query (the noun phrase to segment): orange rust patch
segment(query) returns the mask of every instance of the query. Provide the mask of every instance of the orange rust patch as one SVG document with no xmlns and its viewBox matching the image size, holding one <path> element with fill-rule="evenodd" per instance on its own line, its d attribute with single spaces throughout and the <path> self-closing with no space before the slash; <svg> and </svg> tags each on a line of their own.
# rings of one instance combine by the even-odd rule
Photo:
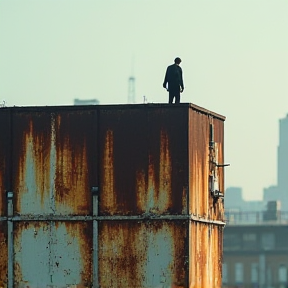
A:
<svg viewBox="0 0 288 288">
<path fill-rule="evenodd" d="M 147 191 L 147 185 L 145 179 L 145 174 L 144 170 L 140 170 L 142 171 L 136 171 L 136 191 L 138 196 L 137 199 L 138 199 L 137 204 L 137 208 L 141 211 L 145 211 L 145 203 L 147 203 L 148 196 Z"/>
<path fill-rule="evenodd" d="M 3 287 L 6 287 L 7 281 L 7 270 L 8 256 L 7 237 L 7 223 L 1 223 L 0 221 L 0 282 Z"/>
<path fill-rule="evenodd" d="M 111 211 L 112 216 L 116 209 L 117 202 L 116 199 L 115 191 L 114 168 L 114 164 L 113 166 L 114 158 L 114 146 L 113 148 L 114 142 L 113 131 L 109 130 L 106 132 L 105 139 L 105 143 L 103 161 L 103 185 L 102 189 L 105 196 L 104 198 L 103 196 L 103 204 L 106 209 L 110 211 Z"/>
<path fill-rule="evenodd" d="M 162 213 L 166 211 L 172 204 L 172 179 L 171 181 L 172 173 L 172 167 L 170 151 L 169 146 L 169 141 L 168 136 L 166 131 L 161 131 L 160 138 L 160 169 L 159 174 L 160 172 L 159 179 L 160 177 L 159 186 L 159 194 L 158 198 L 159 204 L 159 212 Z"/>
<path fill-rule="evenodd" d="M 190 288 L 207 287 L 221 287 L 222 253 L 222 227 L 216 225 L 199 223 L 191 221 L 189 230 L 190 235 L 189 239 L 190 243 L 190 252 L 189 263 L 195 263 L 195 265 L 189 265 L 189 277 L 190 281 L 189 286 Z"/>
<path fill-rule="evenodd" d="M 101 222 L 99 228 L 99 264 L 100 286 L 107 287 L 143 287 L 145 282 L 151 277 L 151 273 L 150 269 L 155 265 L 155 269 L 162 264 L 163 258 L 168 256 L 170 262 L 165 265 L 166 277 L 169 276 L 170 285 L 174 284 L 180 287 L 184 287 L 187 275 L 186 273 L 185 254 L 188 253 L 186 244 L 187 236 L 187 222 L 183 221 L 160 221 L 149 221 L 151 222 L 139 221 L 128 222 L 120 221 L 109 221 L 105 222 Z M 164 251 L 159 247 L 167 244 L 168 251 Z M 157 278 L 162 275 L 156 275 Z M 165 253 L 160 255 L 157 253 Z"/>
<path fill-rule="evenodd" d="M 23 123 L 20 130 L 18 131 L 19 135 L 18 136 L 21 143 L 17 143 L 21 149 L 18 160 L 18 176 L 16 185 L 21 193 L 17 193 L 15 198 L 16 202 L 15 209 L 17 213 L 21 213 L 21 203 L 23 194 L 28 192 L 27 179 L 29 179 L 30 184 L 32 184 L 37 191 L 32 191 L 39 196 L 41 205 L 43 206 L 45 198 L 49 193 L 50 177 L 49 173 L 50 169 L 50 127 L 48 123 L 41 121 L 40 115 L 36 115 L 35 118 L 28 118 L 27 124 Z M 47 115 L 45 115 L 45 119 L 47 119 Z M 34 174 L 30 174 L 32 170 Z"/>
<path fill-rule="evenodd" d="M 55 136 L 56 158 L 56 173 L 55 177 L 56 209 L 59 214 L 87 215 L 91 210 L 90 182 L 92 173 L 89 169 L 92 162 L 95 166 L 94 151 L 96 148 L 91 145 L 94 140 L 93 113 L 76 113 L 71 112 L 71 113 L 57 115 L 55 122 Z"/>
<path fill-rule="evenodd" d="M 155 162 L 159 162 L 155 158 L 155 156 L 150 154 L 148 157 L 148 178 L 146 183 L 145 169 L 136 172 L 136 182 L 137 200 L 137 204 L 138 208 L 145 212 L 157 213 L 157 214 L 166 212 L 172 204 L 172 179 L 171 181 L 172 173 L 172 169 L 171 158 L 169 148 L 169 141 L 167 133 L 161 130 L 160 135 L 160 142 L 159 165 L 159 173 L 155 168 Z M 156 178 L 159 178 L 159 181 L 156 181 Z"/>
</svg>

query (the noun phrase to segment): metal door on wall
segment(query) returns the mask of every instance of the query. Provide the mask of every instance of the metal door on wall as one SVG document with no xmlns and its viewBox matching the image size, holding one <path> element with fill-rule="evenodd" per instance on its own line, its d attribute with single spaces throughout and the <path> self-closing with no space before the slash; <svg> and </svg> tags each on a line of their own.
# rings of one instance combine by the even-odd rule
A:
<svg viewBox="0 0 288 288">
<path fill-rule="evenodd" d="M 2 184 L 8 192 L 6 202 L 2 194 L 2 209 L 0 227 L 0 246 L 3 250 L 0 259 L 0 266 L 3 270 L 0 275 L 0 284 L 4 287 L 91 287 L 97 282 L 97 270 L 93 270 L 93 260 L 96 256 L 97 249 L 93 249 L 97 243 L 97 237 L 93 237 L 93 209 L 91 187 L 98 185 L 97 172 L 97 115 L 95 110 L 88 111 L 58 110 L 54 108 L 53 111 L 28 111 L 14 110 L 10 115 L 10 159 L 4 162 L 6 166 L 3 170 L 11 172 L 9 183 L 4 184 L 4 180 L 0 179 Z"/>
</svg>

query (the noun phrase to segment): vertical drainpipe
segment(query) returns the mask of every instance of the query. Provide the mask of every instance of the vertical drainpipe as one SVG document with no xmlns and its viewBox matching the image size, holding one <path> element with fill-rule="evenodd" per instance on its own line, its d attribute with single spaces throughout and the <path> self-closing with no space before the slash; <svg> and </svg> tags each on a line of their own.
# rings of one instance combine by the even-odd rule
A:
<svg viewBox="0 0 288 288">
<path fill-rule="evenodd" d="M 7 198 L 8 206 L 7 213 L 8 219 L 7 223 L 8 227 L 8 288 L 13 288 L 13 275 L 14 273 L 13 269 L 14 259 L 14 248 L 13 229 L 13 192 L 7 192 Z"/>
<path fill-rule="evenodd" d="M 98 220 L 97 220 L 94 218 L 98 216 L 98 204 L 99 188 L 97 187 L 92 187 L 91 189 L 93 200 L 93 287 L 98 288 L 99 286 L 98 263 Z"/>
</svg>

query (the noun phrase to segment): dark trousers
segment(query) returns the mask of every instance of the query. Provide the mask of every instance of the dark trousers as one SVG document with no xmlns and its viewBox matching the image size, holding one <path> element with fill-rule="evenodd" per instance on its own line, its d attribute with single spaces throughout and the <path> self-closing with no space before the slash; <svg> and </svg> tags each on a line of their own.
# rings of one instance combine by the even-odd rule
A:
<svg viewBox="0 0 288 288">
<path fill-rule="evenodd" d="M 175 98 L 175 104 L 180 103 L 180 90 L 174 90 L 170 91 L 169 89 L 169 104 L 172 104 L 173 102 L 174 96 Z"/>
</svg>

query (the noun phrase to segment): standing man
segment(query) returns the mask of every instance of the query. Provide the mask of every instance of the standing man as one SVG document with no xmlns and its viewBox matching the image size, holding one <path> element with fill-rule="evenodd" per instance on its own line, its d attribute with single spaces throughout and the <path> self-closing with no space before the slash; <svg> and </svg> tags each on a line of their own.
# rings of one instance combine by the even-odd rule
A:
<svg viewBox="0 0 288 288">
<path fill-rule="evenodd" d="M 181 60 L 178 56 L 174 61 L 174 64 L 168 66 L 166 71 L 165 78 L 163 83 L 163 87 L 169 92 L 169 104 L 173 103 L 174 96 L 175 98 L 175 103 L 180 103 L 180 93 L 182 93 L 184 89 L 184 87 L 182 75 L 182 70 L 180 66 Z M 168 88 L 167 86 L 168 83 Z"/>
</svg>

